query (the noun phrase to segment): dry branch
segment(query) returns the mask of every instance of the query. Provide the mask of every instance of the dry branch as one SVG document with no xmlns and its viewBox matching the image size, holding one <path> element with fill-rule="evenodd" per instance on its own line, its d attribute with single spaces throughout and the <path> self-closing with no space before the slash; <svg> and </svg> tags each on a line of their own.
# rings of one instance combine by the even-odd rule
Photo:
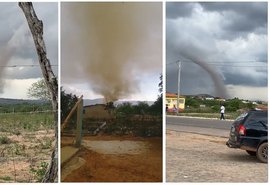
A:
<svg viewBox="0 0 270 185">
<path fill-rule="evenodd" d="M 53 151 L 51 157 L 51 162 L 42 182 L 54 182 L 57 176 L 58 172 L 58 152 L 57 154 L 58 148 L 58 83 L 56 78 L 52 70 L 50 62 L 48 58 L 47 59 L 47 54 L 44 40 L 43 39 L 43 24 L 41 20 L 39 20 L 34 10 L 33 6 L 31 2 L 19 2 L 19 6 L 22 10 L 25 16 L 28 23 L 28 25 L 32 34 L 36 49 L 40 65 L 44 79 L 45 79 L 46 85 L 50 93 L 52 106 L 54 112 L 55 130 L 55 135 L 56 143 Z"/>
</svg>

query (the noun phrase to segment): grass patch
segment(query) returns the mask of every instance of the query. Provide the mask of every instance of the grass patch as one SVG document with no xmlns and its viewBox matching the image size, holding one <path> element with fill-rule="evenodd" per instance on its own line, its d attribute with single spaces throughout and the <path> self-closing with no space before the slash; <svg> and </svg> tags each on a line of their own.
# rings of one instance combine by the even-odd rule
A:
<svg viewBox="0 0 270 185">
<path fill-rule="evenodd" d="M 38 182 L 41 182 L 45 174 L 48 167 L 48 163 L 46 162 L 41 162 L 39 166 L 35 167 L 31 166 L 30 168 L 30 172 L 35 176 Z"/>
<path fill-rule="evenodd" d="M 11 140 L 6 136 L 0 136 L 0 144 L 10 144 L 11 142 Z"/>
<path fill-rule="evenodd" d="M 178 116 L 184 116 L 197 117 L 210 118 L 214 118 L 218 119 L 220 118 L 220 114 L 218 113 L 190 113 L 182 112 L 178 114 Z M 230 119 L 234 120 L 241 114 L 238 112 L 234 112 L 230 113 L 226 113 L 225 115 L 225 119 Z M 176 115 L 175 113 L 167 113 L 167 115 Z"/>
<path fill-rule="evenodd" d="M 40 149 L 50 149 L 52 146 L 52 142 L 54 142 L 50 139 L 52 138 L 45 137 L 41 139 L 37 139 L 37 141 L 39 144 Z"/>
<path fill-rule="evenodd" d="M 11 181 L 13 179 L 11 177 L 7 176 L 0 176 L 0 179 L 6 181 Z"/>
<path fill-rule="evenodd" d="M 27 113 L 16 113 L 14 114 L 0 114 L 1 124 L 1 131 L 9 132 L 18 135 L 23 131 L 35 131 L 47 129 L 53 129 L 54 127 L 53 113 L 35 113 L 31 114 Z"/>
</svg>

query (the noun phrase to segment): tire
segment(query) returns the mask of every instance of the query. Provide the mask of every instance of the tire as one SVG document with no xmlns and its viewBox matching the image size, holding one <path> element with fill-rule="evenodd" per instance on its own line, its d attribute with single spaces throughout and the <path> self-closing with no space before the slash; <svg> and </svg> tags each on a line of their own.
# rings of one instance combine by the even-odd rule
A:
<svg viewBox="0 0 270 185">
<path fill-rule="evenodd" d="M 258 147 L 257 152 L 257 157 L 260 161 L 264 163 L 268 163 L 268 142 L 264 142 L 266 143 L 263 143 Z"/>
<path fill-rule="evenodd" d="M 256 152 L 252 151 L 250 151 L 246 150 L 247 153 L 251 156 L 256 156 Z"/>
</svg>

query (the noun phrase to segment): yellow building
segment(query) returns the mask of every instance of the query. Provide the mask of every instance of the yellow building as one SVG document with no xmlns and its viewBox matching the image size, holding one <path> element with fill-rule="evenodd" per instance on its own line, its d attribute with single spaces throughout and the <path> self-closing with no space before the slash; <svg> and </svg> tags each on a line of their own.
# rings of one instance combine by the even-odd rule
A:
<svg viewBox="0 0 270 185">
<path fill-rule="evenodd" d="M 174 107 L 177 107 L 177 95 L 173 93 L 166 93 L 166 110 L 169 112 L 174 112 Z M 179 99 L 179 112 L 183 111 L 185 108 L 185 98 L 182 96 L 180 96 Z"/>
</svg>

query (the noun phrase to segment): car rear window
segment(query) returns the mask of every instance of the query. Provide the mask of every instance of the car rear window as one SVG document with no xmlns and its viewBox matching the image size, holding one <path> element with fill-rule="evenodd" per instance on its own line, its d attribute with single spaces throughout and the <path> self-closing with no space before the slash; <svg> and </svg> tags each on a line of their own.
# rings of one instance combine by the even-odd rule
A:
<svg viewBox="0 0 270 185">
<path fill-rule="evenodd" d="M 255 112 L 251 114 L 250 117 L 249 116 L 247 122 L 252 124 L 259 123 L 266 125 L 268 124 L 268 119 L 267 112 Z"/>
<path fill-rule="evenodd" d="M 239 121 L 244 119 L 248 114 L 248 112 L 244 112 L 246 113 L 243 113 L 235 119 L 237 120 L 235 121 Z"/>
</svg>

